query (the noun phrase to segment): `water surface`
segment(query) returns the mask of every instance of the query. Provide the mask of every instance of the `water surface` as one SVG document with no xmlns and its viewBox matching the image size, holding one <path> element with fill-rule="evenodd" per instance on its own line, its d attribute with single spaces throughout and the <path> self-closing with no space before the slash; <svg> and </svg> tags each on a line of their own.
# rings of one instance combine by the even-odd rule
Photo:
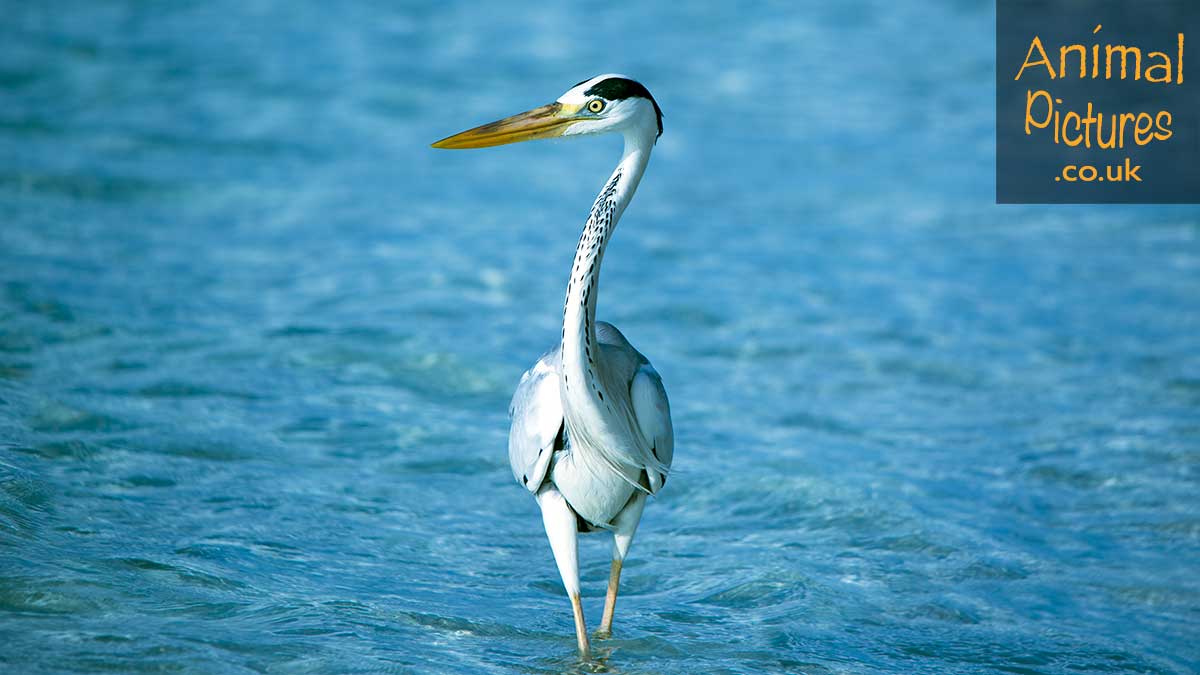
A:
<svg viewBox="0 0 1200 675">
<path fill-rule="evenodd" d="M 604 668 L 615 673 L 1182 673 L 1200 670 L 1200 414 L 1200 213 L 1193 207 L 996 207 L 993 203 L 993 9 L 971 3 L 852 3 L 697 9 L 677 3 L 499 8 L 464 2 L 336 7 L 263 0 L 182 7 L 143 3 L 8 4 L 0 45 L 0 664 L 13 672 L 548 673 Z M 646 514 L 626 568 L 614 640 L 599 644 L 600 666 L 576 663 L 570 612 L 531 498 L 511 480 L 505 454 L 507 400 L 524 368 L 557 339 L 565 280 L 582 219 L 620 151 L 618 139 L 548 142 L 477 152 L 433 152 L 431 140 L 553 99 L 577 80 L 614 70 L 643 80 L 664 108 L 666 132 L 607 255 L 598 316 L 617 324 L 661 371 L 674 405 L 677 471 Z M 607 541 L 590 537 L 582 547 L 585 609 L 598 622 L 607 574 Z"/>
</svg>

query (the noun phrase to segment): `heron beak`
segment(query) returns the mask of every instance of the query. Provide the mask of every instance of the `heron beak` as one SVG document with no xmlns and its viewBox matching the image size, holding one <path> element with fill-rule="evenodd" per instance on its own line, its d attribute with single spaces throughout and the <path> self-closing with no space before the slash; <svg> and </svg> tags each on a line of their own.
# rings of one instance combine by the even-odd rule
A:
<svg viewBox="0 0 1200 675">
<path fill-rule="evenodd" d="M 544 138 L 560 137 L 570 125 L 580 121 L 576 114 L 581 106 L 568 106 L 555 102 L 453 135 L 432 144 L 432 148 L 447 149 L 464 149 L 489 147 Z"/>
</svg>

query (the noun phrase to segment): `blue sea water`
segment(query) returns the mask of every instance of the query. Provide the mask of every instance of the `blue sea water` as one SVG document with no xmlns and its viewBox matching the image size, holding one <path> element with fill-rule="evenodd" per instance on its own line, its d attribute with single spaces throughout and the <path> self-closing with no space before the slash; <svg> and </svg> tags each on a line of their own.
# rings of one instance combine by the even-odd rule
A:
<svg viewBox="0 0 1200 675">
<path fill-rule="evenodd" d="M 993 8 L 986 3 L 644 4 L 313 3 L 220 0 L 208 3 L 6 3 L 0 34 L 0 668 L 6 672 L 417 673 L 1185 673 L 1200 670 L 1200 214 L 1196 207 L 999 207 L 994 205 Z M 647 510 L 626 568 L 614 639 L 597 643 L 597 662 L 575 658 L 571 617 L 533 501 L 512 479 L 506 462 L 507 401 L 522 371 L 557 340 L 566 275 L 586 210 L 619 154 L 619 139 L 563 140 L 452 154 L 427 147 L 439 137 L 552 100 L 578 80 L 610 70 L 640 78 L 663 105 L 666 131 L 608 252 L 598 310 L 657 365 L 673 401 L 677 470 Z M 597 623 L 608 572 L 608 540 L 590 536 L 581 546 L 585 611 Z"/>
</svg>

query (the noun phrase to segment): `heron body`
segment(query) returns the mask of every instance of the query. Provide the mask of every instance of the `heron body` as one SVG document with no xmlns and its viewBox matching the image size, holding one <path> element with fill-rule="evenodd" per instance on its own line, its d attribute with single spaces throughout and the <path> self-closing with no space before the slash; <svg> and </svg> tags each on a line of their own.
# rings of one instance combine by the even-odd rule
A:
<svg viewBox="0 0 1200 675">
<path fill-rule="evenodd" d="M 578 244 L 567 285 L 560 344 L 545 354 L 523 375 L 512 400 L 508 458 L 515 478 L 535 496 L 563 583 L 572 604 L 579 650 L 586 657 L 589 646 L 580 598 L 577 541 L 579 532 L 610 531 L 614 537 L 612 567 L 599 637 L 610 635 L 621 568 L 639 523 L 647 495 L 656 494 L 667 480 L 673 456 L 673 433 L 667 396 L 659 374 L 613 325 L 595 320 L 601 262 L 611 235 L 638 186 L 662 127 L 659 107 L 644 86 L 622 75 L 600 75 L 575 85 L 554 103 L 457 134 L 434 144 L 434 148 L 476 148 L 540 138 L 619 132 L 624 136 L 624 151 L 619 163 L 594 202 Z"/>
</svg>

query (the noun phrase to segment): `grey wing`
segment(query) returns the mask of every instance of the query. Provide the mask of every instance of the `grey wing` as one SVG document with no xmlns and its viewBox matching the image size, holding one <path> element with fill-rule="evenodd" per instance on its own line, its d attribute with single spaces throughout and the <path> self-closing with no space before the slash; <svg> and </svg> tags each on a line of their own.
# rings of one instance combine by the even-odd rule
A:
<svg viewBox="0 0 1200 675">
<path fill-rule="evenodd" d="M 542 356 L 522 377 L 514 394 L 510 407 L 511 423 L 508 448 L 510 465 L 514 478 L 534 494 L 544 480 L 563 425 L 563 413 L 559 387 L 559 373 L 561 366 L 560 349 L 555 349 Z"/>
<path fill-rule="evenodd" d="M 650 485 L 651 493 L 657 493 L 665 482 L 673 459 L 673 429 L 670 414 L 669 402 L 661 379 L 657 371 L 646 361 L 637 369 L 630 386 L 632 408 L 639 427 L 655 458 L 664 470 L 660 472 L 647 466 L 647 478 Z"/>
</svg>

